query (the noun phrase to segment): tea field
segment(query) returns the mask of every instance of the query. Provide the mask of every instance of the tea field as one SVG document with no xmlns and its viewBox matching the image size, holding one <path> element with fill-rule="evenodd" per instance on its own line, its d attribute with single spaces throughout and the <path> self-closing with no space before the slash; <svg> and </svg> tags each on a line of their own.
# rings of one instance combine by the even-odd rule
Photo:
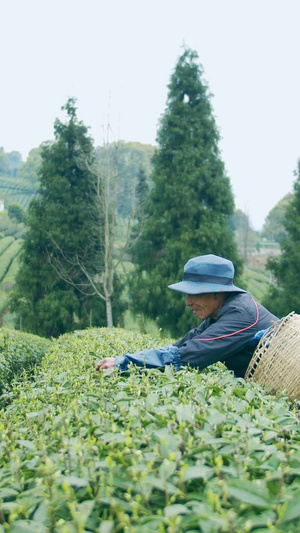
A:
<svg viewBox="0 0 300 533">
<path fill-rule="evenodd" d="M 1 325 L 3 322 L 3 317 L 7 310 L 9 293 L 14 284 L 15 278 L 19 265 L 19 255 L 22 244 L 22 239 L 16 239 L 12 236 L 7 236 L 0 238 L 0 315 Z"/>
<path fill-rule="evenodd" d="M 36 197 L 36 189 L 31 186 L 27 184 L 23 184 L 8 176 L 3 176 L 3 174 L 0 178 L 0 192 L 1 198 L 5 199 L 5 203 L 17 203 L 25 209 L 27 209 L 30 202 L 32 198 Z"/>
<path fill-rule="evenodd" d="M 4 398 L 6 405 L 1 411 L 0 434 L 0 532 L 115 533 L 216 533 L 268 533 L 300 533 L 300 452 L 299 413 L 296 406 L 283 396 L 272 396 L 258 386 L 235 378 L 220 363 L 201 373 L 187 368 L 176 372 L 170 366 L 163 372 L 132 369 L 129 374 L 95 372 L 96 361 L 100 358 L 165 344 L 169 341 L 119 329 L 93 328 L 64 335 L 44 346 L 45 356 L 33 375 L 18 377 Z"/>
<path fill-rule="evenodd" d="M 247 285 L 247 290 L 251 293 L 255 300 L 261 303 L 263 301 L 264 297 L 268 290 L 270 283 L 270 273 L 263 269 L 257 269 L 245 267 L 244 272 L 244 277 L 246 281 Z"/>
</svg>

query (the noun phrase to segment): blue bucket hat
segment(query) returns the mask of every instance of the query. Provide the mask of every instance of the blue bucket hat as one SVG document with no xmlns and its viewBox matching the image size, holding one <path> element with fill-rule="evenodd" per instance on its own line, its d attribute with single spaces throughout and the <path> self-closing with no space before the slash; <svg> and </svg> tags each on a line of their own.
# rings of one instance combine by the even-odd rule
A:
<svg viewBox="0 0 300 533">
<path fill-rule="evenodd" d="M 171 289 L 179 291 L 188 294 L 200 294 L 222 292 L 247 292 L 244 290 L 233 285 L 234 273 L 234 268 L 233 264 L 230 260 L 211 254 L 192 258 L 184 265 L 184 272 L 182 281 L 168 286 Z"/>
</svg>

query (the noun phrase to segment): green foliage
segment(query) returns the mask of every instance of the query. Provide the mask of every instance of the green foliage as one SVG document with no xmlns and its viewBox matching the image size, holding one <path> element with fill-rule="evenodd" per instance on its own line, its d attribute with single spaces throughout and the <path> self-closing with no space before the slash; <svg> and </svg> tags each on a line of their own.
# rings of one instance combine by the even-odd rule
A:
<svg viewBox="0 0 300 533">
<path fill-rule="evenodd" d="M 20 223 L 15 220 L 12 220 L 8 215 L 6 210 L 1 212 L 0 213 L 0 228 L 1 236 L 9 236 L 17 239 L 21 237 L 25 234 L 26 229 L 24 223 Z"/>
<path fill-rule="evenodd" d="M 6 208 L 12 203 L 18 203 L 25 209 L 35 192 L 27 185 L 21 184 L 18 178 L 18 171 L 22 163 L 21 153 L 14 151 L 10 153 L 5 153 L 2 147 L 0 149 L 0 197 Z"/>
<path fill-rule="evenodd" d="M 17 170 L 17 176 L 13 176 L 9 169 L 9 161 L 5 153 L 0 151 L 0 195 L 5 201 L 5 206 L 9 206 L 12 203 L 18 203 L 23 209 L 27 210 L 30 202 L 35 196 L 39 187 L 40 171 L 42 163 L 42 155 L 44 147 L 52 143 L 44 142 L 39 147 L 31 149 L 26 160 L 27 161 L 21 163 Z M 146 179 L 149 181 L 149 177 L 151 170 L 151 160 L 154 150 L 153 146 L 135 142 L 131 142 L 117 141 L 117 165 L 119 186 L 118 213 L 121 217 L 129 217 L 131 206 L 135 201 L 135 189 L 138 183 L 138 175 L 141 169 L 145 172 Z M 104 146 L 96 148 L 96 156 L 101 163 L 106 158 Z M 8 163 L 1 166 L 1 153 L 3 160 Z M 112 144 L 108 146 L 113 149 L 114 145 Z"/>
<path fill-rule="evenodd" d="M 7 154 L 7 155 L 9 163 L 9 168 L 10 174 L 14 175 L 12 176 L 17 176 L 18 170 L 22 162 L 22 158 L 21 154 L 17 151 L 13 151 Z"/>
<path fill-rule="evenodd" d="M 17 175 L 18 169 L 20 166 L 22 162 L 22 157 L 20 153 L 16 151 L 13 151 L 9 153 L 5 153 L 3 147 L 1 147 L 0 150 L 0 175 L 10 175 L 14 177 L 18 176 Z"/>
<path fill-rule="evenodd" d="M 142 222 L 144 218 L 144 212 L 147 199 L 149 192 L 150 186 L 148 181 L 146 175 L 145 171 L 141 168 L 140 168 L 137 179 L 136 194 L 137 206 L 136 219 Z"/>
<path fill-rule="evenodd" d="M 30 151 L 27 158 L 25 162 L 24 161 L 18 170 L 18 175 L 20 182 L 24 185 L 26 185 L 36 189 L 38 188 L 39 177 L 39 173 L 42 161 L 42 155 L 43 145 L 40 146 L 31 150 Z"/>
<path fill-rule="evenodd" d="M 289 203 L 289 207 L 286 211 L 284 226 L 286 234 L 280 241 L 281 255 L 277 258 L 268 260 L 267 267 L 273 275 L 274 279 L 274 285 L 272 285 L 264 301 L 265 305 L 274 313 L 278 316 L 285 316 L 292 311 L 300 314 L 300 272 L 299 268 L 300 260 L 300 162 L 299 160 L 297 178 L 294 184 L 294 193 Z"/>
<path fill-rule="evenodd" d="M 138 371 L 134 368 L 129 376 L 115 372 L 109 377 L 95 372 L 95 363 L 100 356 L 112 356 L 156 345 L 158 341 L 118 329 L 90 329 L 63 336 L 54 342 L 34 380 L 17 384 L 14 388 L 15 398 L 7 410 L 1 413 L 0 478 L 1 516 L 2 531 L 75 532 L 188 533 L 245 533 L 255 532 L 298 533 L 300 524 L 300 448 L 298 412 L 286 398 L 268 396 L 260 387 L 235 378 L 218 364 L 201 373 L 187 368 L 175 373 L 170 367 L 165 370 Z"/>
<path fill-rule="evenodd" d="M 123 218 L 128 218 L 131 214 L 132 207 L 135 206 L 135 191 L 139 181 L 139 172 L 144 172 L 145 179 L 149 181 L 149 177 L 151 170 L 151 161 L 154 151 L 154 147 L 136 142 L 129 142 L 119 141 L 116 143 L 112 143 L 102 147 L 97 147 L 96 156 L 101 165 L 107 157 L 106 149 L 112 154 L 116 164 L 116 169 L 118 177 L 118 190 L 117 211 L 119 216 Z"/>
<path fill-rule="evenodd" d="M 132 291 L 136 308 L 147 316 L 157 319 L 160 327 L 169 328 L 173 336 L 183 334 L 188 329 L 196 325 L 195 317 L 185 312 L 183 298 L 168 289 L 167 285 L 181 279 L 184 265 L 190 257 L 210 253 L 214 253 L 231 259 L 237 267 L 237 274 L 240 274 L 241 266 L 234 237 L 229 226 L 229 221 L 234 211 L 234 201 L 229 180 L 226 176 L 223 163 L 220 157 L 218 146 L 219 136 L 213 115 L 207 87 L 202 80 L 202 68 L 197 61 L 197 54 L 187 49 L 179 59 L 176 66 L 169 85 L 168 106 L 161 120 L 158 136 L 159 146 L 154 155 L 152 179 L 153 184 L 145 210 L 145 216 L 138 229 L 142 229 L 141 236 L 133 251 L 133 263 L 138 266 L 132 284 Z"/>
<path fill-rule="evenodd" d="M 104 303 L 98 297 L 85 294 L 86 279 L 75 262 L 75 258 L 85 266 L 93 277 L 95 270 L 92 263 L 103 264 L 99 241 L 99 234 L 95 235 L 95 201 L 91 191 L 93 177 L 87 166 L 81 164 L 82 159 L 91 164 L 93 157 L 93 146 L 85 125 L 77 119 L 74 99 L 69 99 L 65 107 L 67 114 L 66 124 L 56 119 L 54 129 L 56 142 L 43 144 L 38 196 L 31 202 L 26 222 L 29 228 L 25 236 L 21 257 L 21 267 L 16 278 L 16 284 L 11 301 L 11 310 L 22 318 L 23 328 L 27 331 L 47 337 L 56 336 L 65 332 L 84 327 L 90 324 L 101 325 L 106 324 Z M 116 309 L 118 303 L 116 294 Z"/>
<path fill-rule="evenodd" d="M 3 405 L 9 397 L 10 386 L 13 379 L 21 375 L 25 371 L 32 371 L 35 366 L 41 362 L 42 358 L 51 345 L 51 341 L 27 333 L 1 328 L 0 331 L 0 404 Z"/>
<path fill-rule="evenodd" d="M 10 218 L 18 223 L 20 223 L 24 222 L 25 218 L 25 212 L 23 208 L 17 203 L 13 203 L 9 205 L 8 210 L 8 215 Z"/>
<path fill-rule="evenodd" d="M 284 223 L 287 210 L 289 207 L 293 196 L 291 192 L 282 198 L 271 210 L 268 215 L 265 221 L 261 235 L 264 238 L 270 241 L 279 243 L 286 234 L 286 231 Z"/>
</svg>

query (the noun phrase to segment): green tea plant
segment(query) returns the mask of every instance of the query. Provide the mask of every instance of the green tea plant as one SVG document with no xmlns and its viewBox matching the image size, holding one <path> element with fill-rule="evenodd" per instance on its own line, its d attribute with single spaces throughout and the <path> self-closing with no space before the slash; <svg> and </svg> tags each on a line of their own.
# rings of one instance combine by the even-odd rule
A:
<svg viewBox="0 0 300 533">
<path fill-rule="evenodd" d="M 100 358 L 160 345 L 162 340 L 119 329 L 87 329 L 65 335 L 54 341 L 36 373 L 34 381 L 25 380 L 14 385 L 14 401 L 0 414 L 0 532 L 115 533 L 197 533 L 268 533 L 300 533 L 300 443 L 298 410 L 285 396 L 272 396 L 258 386 L 233 377 L 222 365 L 214 365 L 202 373 L 188 368 L 175 372 L 171 366 L 163 371 L 132 368 L 130 374 L 95 372 L 96 361 Z"/>
<path fill-rule="evenodd" d="M 10 385 L 13 379 L 19 376 L 24 372 L 32 371 L 35 365 L 39 364 L 51 344 L 51 341 L 31 334 L 5 328 L 0 328 L 0 405 L 5 404 L 10 397 Z"/>
</svg>

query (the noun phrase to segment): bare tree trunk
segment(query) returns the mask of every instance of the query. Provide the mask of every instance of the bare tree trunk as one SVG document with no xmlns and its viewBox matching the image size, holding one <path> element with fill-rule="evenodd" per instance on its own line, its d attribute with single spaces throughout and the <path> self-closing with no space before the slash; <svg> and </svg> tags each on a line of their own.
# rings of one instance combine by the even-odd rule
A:
<svg viewBox="0 0 300 533">
<path fill-rule="evenodd" d="M 115 267 L 113 261 L 113 255 L 115 244 L 117 209 L 118 182 L 118 174 L 116 168 L 115 154 L 110 152 L 108 138 L 106 144 L 106 163 L 104 171 L 104 178 L 102 187 L 98 188 L 98 204 L 102 199 L 102 204 L 104 215 L 104 261 L 103 284 L 103 289 L 106 305 L 107 323 L 107 327 L 113 327 L 113 322 L 111 298 L 114 290 L 114 275 Z"/>
<path fill-rule="evenodd" d="M 113 322 L 112 309 L 111 300 L 112 299 L 108 298 L 106 300 L 106 310 L 107 322 L 107 326 L 108 328 L 112 328 L 113 326 Z"/>
</svg>

